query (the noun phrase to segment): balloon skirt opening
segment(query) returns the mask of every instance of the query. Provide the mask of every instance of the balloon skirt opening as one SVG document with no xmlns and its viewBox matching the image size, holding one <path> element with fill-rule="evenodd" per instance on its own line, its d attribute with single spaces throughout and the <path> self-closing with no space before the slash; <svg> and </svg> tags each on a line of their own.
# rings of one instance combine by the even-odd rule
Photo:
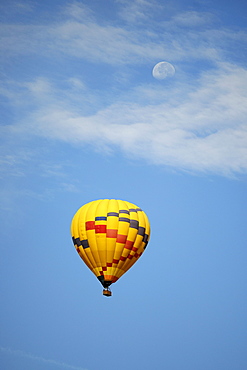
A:
<svg viewBox="0 0 247 370">
<path fill-rule="evenodd" d="M 100 281 L 104 288 L 108 288 L 112 283 L 112 281 L 108 280 L 110 281 L 105 280 L 104 277 L 104 276 L 99 276 L 97 277 L 99 281 Z"/>
</svg>

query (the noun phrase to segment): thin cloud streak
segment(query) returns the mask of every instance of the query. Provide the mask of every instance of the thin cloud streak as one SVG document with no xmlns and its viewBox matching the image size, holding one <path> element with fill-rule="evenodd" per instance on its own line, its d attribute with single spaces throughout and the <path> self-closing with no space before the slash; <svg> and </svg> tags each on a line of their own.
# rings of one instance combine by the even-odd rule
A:
<svg viewBox="0 0 247 370">
<path fill-rule="evenodd" d="M 147 29 L 146 24 L 138 29 L 131 28 L 126 25 L 118 26 L 110 24 L 102 24 L 93 17 L 89 9 L 75 3 L 66 7 L 68 17 L 59 22 L 47 24 L 47 19 L 44 25 L 6 24 L 0 25 L 1 42 L 0 46 L 6 56 L 21 54 L 26 55 L 39 54 L 48 58 L 54 58 L 54 54 L 70 55 L 77 58 L 83 58 L 94 63 L 105 63 L 116 66 L 120 64 L 124 65 L 151 62 L 166 58 L 175 61 L 196 60 L 205 58 L 212 61 L 220 60 L 224 52 L 224 45 L 235 44 L 247 38 L 245 34 L 241 34 L 232 30 L 225 30 L 216 27 L 209 29 L 210 14 L 196 12 L 178 13 L 166 21 L 158 24 L 158 30 L 153 29 L 151 25 Z M 136 2 L 127 6 L 136 8 L 133 16 L 144 17 L 144 8 L 150 6 L 148 2 Z M 193 25 L 188 30 L 188 24 Z"/>
<path fill-rule="evenodd" d="M 0 351 L 3 353 L 8 355 L 21 357 L 32 360 L 45 363 L 45 364 L 49 364 L 54 365 L 61 368 L 73 370 L 87 370 L 87 369 L 75 366 L 61 362 L 50 359 L 47 359 L 42 357 L 36 356 L 32 354 L 19 350 L 14 350 L 9 348 L 1 347 L 0 346 Z"/>
</svg>

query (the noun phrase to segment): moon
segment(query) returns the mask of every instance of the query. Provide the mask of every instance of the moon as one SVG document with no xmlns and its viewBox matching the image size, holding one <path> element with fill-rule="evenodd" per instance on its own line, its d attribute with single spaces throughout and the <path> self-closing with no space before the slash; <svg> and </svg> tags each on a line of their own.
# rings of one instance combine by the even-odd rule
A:
<svg viewBox="0 0 247 370">
<path fill-rule="evenodd" d="M 171 77 L 175 74 L 175 69 L 173 65 L 167 62 L 166 62 L 163 61 L 156 64 L 153 69 L 152 72 L 153 77 L 159 80 L 161 80 Z"/>
</svg>

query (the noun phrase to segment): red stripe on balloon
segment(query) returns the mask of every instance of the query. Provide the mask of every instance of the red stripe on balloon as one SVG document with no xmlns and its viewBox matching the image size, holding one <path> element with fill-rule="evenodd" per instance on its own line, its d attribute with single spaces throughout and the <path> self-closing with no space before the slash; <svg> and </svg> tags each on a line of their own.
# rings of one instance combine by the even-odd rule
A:
<svg viewBox="0 0 247 370">
<path fill-rule="evenodd" d="M 134 242 L 132 241 L 127 240 L 125 246 L 126 249 L 132 250 L 132 249 Z"/>
<path fill-rule="evenodd" d="M 106 237 L 111 238 L 117 238 L 117 236 L 118 230 L 112 229 L 107 229 L 106 233 Z"/>
<path fill-rule="evenodd" d="M 123 244 L 125 244 L 127 239 L 127 235 L 118 234 L 117 237 L 116 243 L 117 242 Z"/>
<path fill-rule="evenodd" d="M 95 221 L 87 221 L 86 224 L 86 230 L 94 230 L 95 228 Z"/>
<path fill-rule="evenodd" d="M 106 233 L 106 225 L 95 225 L 95 232 L 98 233 Z"/>
</svg>

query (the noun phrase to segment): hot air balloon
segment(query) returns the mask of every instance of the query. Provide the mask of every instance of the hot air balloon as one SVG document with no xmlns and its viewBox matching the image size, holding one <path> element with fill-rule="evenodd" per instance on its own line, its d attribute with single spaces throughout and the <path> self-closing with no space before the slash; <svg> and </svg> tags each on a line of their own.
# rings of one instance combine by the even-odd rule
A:
<svg viewBox="0 0 247 370">
<path fill-rule="evenodd" d="M 150 225 L 146 214 L 137 206 L 126 201 L 111 199 L 102 199 L 90 202 L 82 206 L 75 214 L 72 220 L 71 227 L 71 234 L 74 245 L 79 255 L 87 266 L 95 275 L 103 286 L 103 295 L 110 297 L 111 293 L 109 286 L 114 283 L 137 261 L 144 251 L 148 243 L 150 235 Z"/>
</svg>

